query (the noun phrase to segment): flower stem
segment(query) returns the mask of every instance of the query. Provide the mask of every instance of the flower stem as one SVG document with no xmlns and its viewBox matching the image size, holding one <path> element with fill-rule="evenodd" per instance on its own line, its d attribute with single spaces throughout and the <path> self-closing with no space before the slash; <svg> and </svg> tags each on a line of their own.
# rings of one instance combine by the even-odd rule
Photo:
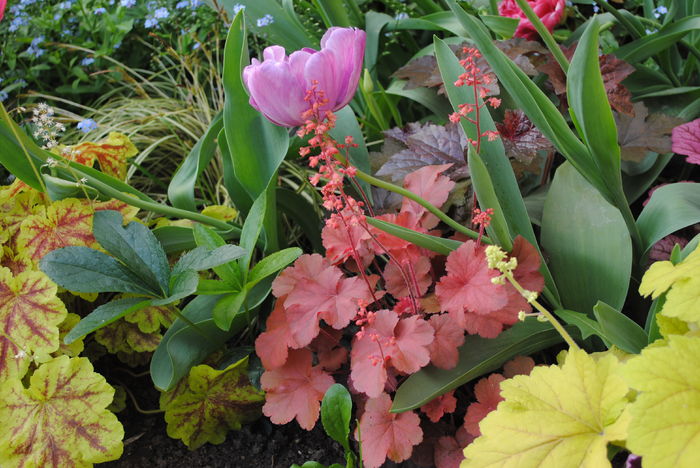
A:
<svg viewBox="0 0 700 468">
<path fill-rule="evenodd" d="M 566 330 L 558 321 L 551 312 L 550 312 L 536 300 L 530 302 L 534 308 L 546 318 L 567 343 L 571 349 L 579 349 L 579 347 L 571 336 Z M 526 298 L 528 297 L 527 292 L 514 278 L 511 272 L 505 275 L 508 280 L 511 284 L 522 296 Z"/>
<path fill-rule="evenodd" d="M 479 233 L 463 226 L 451 218 L 431 203 L 408 190 L 391 183 L 382 180 L 365 173 L 358 169 L 356 175 L 360 179 L 372 185 L 401 195 L 419 204 L 432 214 L 456 231 L 461 233 L 473 239 L 479 238 Z M 488 237 L 482 237 L 482 241 L 489 243 L 493 243 Z"/>
</svg>

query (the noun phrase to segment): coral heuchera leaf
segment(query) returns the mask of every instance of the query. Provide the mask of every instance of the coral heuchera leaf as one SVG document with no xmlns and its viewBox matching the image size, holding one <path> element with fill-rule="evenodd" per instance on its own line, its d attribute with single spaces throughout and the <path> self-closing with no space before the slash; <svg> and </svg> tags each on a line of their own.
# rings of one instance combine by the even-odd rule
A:
<svg viewBox="0 0 700 468">
<path fill-rule="evenodd" d="M 217 444 L 224 442 L 228 429 L 240 429 L 242 424 L 256 419 L 260 414 L 260 408 L 264 399 L 263 394 L 250 384 L 247 375 L 247 359 L 243 359 L 222 370 L 217 370 L 203 364 L 192 368 L 185 384 L 178 385 L 173 391 L 163 394 L 161 398 L 161 408 L 165 410 L 168 436 L 180 439 L 190 448 L 194 450 L 207 442 Z"/>
<path fill-rule="evenodd" d="M 9 269 L 0 267 L 0 338 L 0 382 L 12 377 L 22 378 L 27 369 L 29 354 L 46 354 L 56 351 L 59 347 L 59 325 L 65 320 L 67 313 L 64 305 L 56 295 L 57 287 L 41 272 L 29 271 L 13 276 Z M 22 349 L 17 348 L 18 344 Z"/>
<path fill-rule="evenodd" d="M 559 468 L 574 467 L 600 468 L 611 466 L 607 456 L 607 442 L 626 439 L 629 416 L 626 410 L 628 386 L 619 374 L 619 364 L 614 356 L 608 355 L 597 360 L 581 350 L 570 350 L 562 366 L 536 367 L 529 376 L 520 375 L 501 383 L 501 395 L 505 400 L 480 423 L 481 436 L 465 449 L 466 460 L 461 467 L 524 466 L 553 467 Z"/>
<path fill-rule="evenodd" d="M 366 468 L 377 468 L 382 465 L 387 457 L 391 460 L 398 463 L 407 459 L 411 456 L 413 447 L 421 442 L 423 438 L 423 433 L 420 427 L 420 417 L 411 411 L 398 414 L 390 413 L 392 401 L 389 395 L 382 393 L 376 398 L 368 400 L 365 406 L 365 411 L 360 420 L 359 429 L 359 437 L 362 444 L 362 457 Z"/>
<path fill-rule="evenodd" d="M 296 418 L 301 427 L 307 430 L 312 430 L 318 418 L 320 409 L 320 402 L 328 389 L 334 382 L 333 377 L 325 373 L 320 366 L 312 367 L 312 355 L 308 349 L 289 350 L 288 358 L 283 367 L 266 371 L 261 378 L 261 384 L 266 393 L 266 403 L 263 408 L 263 412 L 274 424 L 285 424 Z"/>
<path fill-rule="evenodd" d="M 0 385 L 0 420 L 4 421 L 0 429 L 0 465 L 5 466 L 43 467 L 59 468 L 70 467 L 89 467 L 93 464 L 116 459 L 122 454 L 123 428 L 114 414 L 106 409 L 113 399 L 114 390 L 101 375 L 95 373 L 88 359 L 62 356 L 41 365 L 32 375 L 29 388 L 25 388 L 20 379 L 11 379 Z"/>
<path fill-rule="evenodd" d="M 679 126 L 673 129 L 672 134 L 672 150 L 676 153 L 688 156 L 686 162 L 694 164 L 700 164 L 700 118 Z"/>
<path fill-rule="evenodd" d="M 273 293 L 278 297 L 286 296 L 284 304 L 291 332 L 300 347 L 308 345 L 319 333 L 319 318 L 323 319 L 334 328 L 339 329 L 346 327 L 355 316 L 358 310 L 358 299 L 370 304 L 373 300 L 366 283 L 357 277 L 347 279 L 339 268 L 329 265 L 325 259 L 317 254 L 303 255 L 295 262 L 293 267 L 285 269 L 273 283 Z"/>
<path fill-rule="evenodd" d="M 625 364 L 623 374 L 631 386 L 641 392 L 630 406 L 631 420 L 627 442 L 627 447 L 634 453 L 642 455 L 644 466 L 664 468 L 700 467 L 700 377 L 697 370 L 700 366 L 700 337 L 670 336 L 668 346 L 648 348 Z"/>
</svg>

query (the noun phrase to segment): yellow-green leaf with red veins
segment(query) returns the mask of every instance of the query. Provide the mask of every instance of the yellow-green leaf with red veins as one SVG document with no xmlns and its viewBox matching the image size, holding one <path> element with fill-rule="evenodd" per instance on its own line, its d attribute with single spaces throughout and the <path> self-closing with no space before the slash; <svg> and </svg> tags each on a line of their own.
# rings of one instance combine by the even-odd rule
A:
<svg viewBox="0 0 700 468">
<path fill-rule="evenodd" d="M 176 316 L 172 310 L 165 306 L 149 306 L 130 313 L 123 318 L 130 323 L 136 324 L 141 332 L 146 333 L 159 332 L 162 326 L 168 328 L 173 322 Z"/>
<path fill-rule="evenodd" d="M 65 344 L 64 339 L 68 332 L 78 324 L 82 317 L 74 313 L 68 313 L 64 321 L 58 326 L 59 332 L 59 348 L 50 354 L 43 354 L 35 355 L 35 362 L 46 362 L 54 358 L 62 355 L 66 355 L 70 357 L 77 357 L 84 349 L 84 343 L 82 338 L 75 341 L 70 344 Z"/>
<path fill-rule="evenodd" d="M 32 270 L 33 266 L 29 259 L 21 255 L 16 254 L 9 246 L 2 246 L 2 254 L 0 257 L 0 265 L 9 269 L 15 276 L 25 271 Z"/>
<path fill-rule="evenodd" d="M 90 206 L 76 199 L 65 199 L 51 203 L 43 213 L 30 216 L 22 222 L 17 242 L 19 247 L 18 251 L 25 255 L 37 264 L 44 255 L 52 250 L 68 246 L 85 246 L 92 247 L 97 245 L 92 233 L 92 224 L 93 212 Z"/>
<path fill-rule="evenodd" d="M 0 218 L 0 228 L 8 233 L 9 238 L 9 245 L 13 245 L 16 236 L 20 229 L 21 223 L 31 215 L 43 213 L 43 207 L 41 195 L 38 191 L 32 190 L 16 194 L 8 203 L 0 207 L 0 211 L 2 215 Z"/>
<path fill-rule="evenodd" d="M 90 467 L 94 464 L 116 459 L 122 454 L 123 428 L 114 414 L 105 409 L 113 400 L 114 390 L 101 375 L 95 373 L 88 359 L 62 356 L 41 365 L 31 376 L 29 388 L 25 388 L 20 379 L 10 379 L 0 386 L 0 420 L 4 422 L 0 427 L 0 465 L 4 467 L 38 467 L 45 468 Z"/>
<path fill-rule="evenodd" d="M 122 352 L 126 353 L 155 351 L 163 336 L 159 333 L 145 333 L 139 329 L 137 324 L 130 323 L 121 319 L 97 330 L 95 334 L 95 340 L 107 348 L 110 353 L 117 353 Z"/>
<path fill-rule="evenodd" d="M 0 382 L 12 378 L 21 379 L 26 371 L 31 354 L 44 354 L 56 351 L 59 346 L 59 324 L 65 320 L 67 313 L 64 305 L 56 295 L 57 287 L 43 273 L 36 271 L 28 271 L 15 276 L 6 268 L 0 268 L 0 340 Z"/>
<path fill-rule="evenodd" d="M 125 224 L 133 220 L 139 210 L 138 208 L 116 199 L 112 199 L 106 201 L 93 203 L 94 211 L 110 210 L 119 211 L 122 215 Z M 80 200 L 84 203 L 88 203 L 87 200 Z"/>
<path fill-rule="evenodd" d="M 247 376 L 247 359 L 243 359 L 222 370 L 216 370 L 206 365 L 200 365 L 192 368 L 187 379 L 187 384 L 180 385 L 172 391 L 161 394 L 161 409 L 165 410 L 165 419 L 167 423 L 167 432 L 170 437 L 181 439 L 192 451 L 205 443 L 218 444 L 224 442 L 228 429 L 239 429 L 243 423 L 252 421 L 259 417 L 264 398 L 263 393 L 251 385 Z"/>
<path fill-rule="evenodd" d="M 138 151 L 126 135 L 115 132 L 110 132 L 108 137 L 96 143 L 88 142 L 69 147 L 64 147 L 59 150 L 61 155 L 71 160 L 90 167 L 94 165 L 95 161 L 99 162 L 100 168 L 102 172 L 120 179 L 124 180 L 126 175 L 127 163 L 127 158 L 137 155 Z"/>
</svg>

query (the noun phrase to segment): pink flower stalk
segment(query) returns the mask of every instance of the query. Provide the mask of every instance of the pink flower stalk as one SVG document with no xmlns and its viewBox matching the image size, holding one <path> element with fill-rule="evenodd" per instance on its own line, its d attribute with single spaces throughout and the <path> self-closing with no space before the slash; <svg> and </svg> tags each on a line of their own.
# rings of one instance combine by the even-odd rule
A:
<svg viewBox="0 0 700 468">
<path fill-rule="evenodd" d="M 323 115 L 327 111 L 335 111 L 347 105 L 355 93 L 362 68 L 366 36 L 364 31 L 353 28 L 343 28 L 333 27 L 326 32 L 321 40 L 321 51 L 305 48 L 287 56 L 283 47 L 279 46 L 268 47 L 263 51 L 264 62 L 252 58 L 252 64 L 244 68 L 243 80 L 250 94 L 250 104 L 265 115 L 269 120 L 280 126 L 293 127 L 304 124 L 307 119 L 303 115 L 309 108 L 307 93 L 314 85 L 323 98 L 319 103 L 319 114 Z"/>
<path fill-rule="evenodd" d="M 528 0 L 528 2 L 550 33 L 553 29 L 562 19 L 565 7 L 565 0 Z M 515 0 L 503 0 L 499 5 L 499 14 L 502 16 L 521 19 L 513 36 L 520 37 L 530 40 L 537 40 L 538 34 L 534 27 L 517 4 Z"/>
<path fill-rule="evenodd" d="M 7 1 L 5 0 L 0 0 L 0 20 L 2 20 L 4 15 L 4 13 L 6 6 Z"/>
</svg>

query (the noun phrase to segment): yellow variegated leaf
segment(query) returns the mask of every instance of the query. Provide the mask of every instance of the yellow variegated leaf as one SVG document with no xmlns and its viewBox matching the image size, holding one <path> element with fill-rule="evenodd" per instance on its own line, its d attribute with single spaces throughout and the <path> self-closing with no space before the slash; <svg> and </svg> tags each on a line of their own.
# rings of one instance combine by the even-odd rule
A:
<svg viewBox="0 0 700 468">
<path fill-rule="evenodd" d="M 674 335 L 669 337 L 667 346 L 658 346 L 644 349 L 641 354 L 623 366 L 623 374 L 630 386 L 639 391 L 636 401 L 630 405 L 631 420 L 627 442 L 627 447 L 633 452 L 643 457 L 644 467 L 665 468 L 697 468 L 700 463 L 700 338 Z"/>
<path fill-rule="evenodd" d="M 0 268 L 0 331 L 0 381 L 10 378 L 22 378 L 27 369 L 28 361 L 32 354 L 46 354 L 56 351 L 59 346 L 59 324 L 65 320 L 67 313 L 64 305 L 56 295 L 57 287 L 40 271 L 27 271 L 14 276 L 8 268 Z"/>
<path fill-rule="evenodd" d="M 90 467 L 94 464 L 118 458 L 122 452 L 123 429 L 115 415 L 105 409 L 112 402 L 114 391 L 101 375 L 94 372 L 91 363 L 85 358 L 72 358 L 61 356 L 41 365 L 31 376 L 29 388 L 25 388 L 19 379 L 11 379 L 0 385 L 0 420 L 4 422 L 0 427 L 0 465 L 4 467 L 36 467 L 47 468 Z"/>
<path fill-rule="evenodd" d="M 166 306 L 149 306 L 130 313 L 124 317 L 126 321 L 137 325 L 141 332 L 146 333 L 159 332 L 162 326 L 168 328 L 172 324 L 176 317 L 173 311 Z"/>
<path fill-rule="evenodd" d="M 9 246 L 2 246 L 2 255 L 0 258 L 0 265 L 9 269 L 15 276 L 25 271 L 32 270 L 33 268 L 32 262 L 26 257 L 15 253 Z"/>
<path fill-rule="evenodd" d="M 165 419 L 167 423 L 167 432 L 170 437 L 181 439 L 191 449 L 195 449 L 207 442 L 217 444 L 224 442 L 228 429 L 239 429 L 243 423 L 251 421 L 259 417 L 264 398 L 263 393 L 250 385 L 247 375 L 247 358 L 220 371 L 203 364 L 192 368 L 185 384 L 179 385 L 172 391 L 161 394 L 161 409 L 165 409 Z"/>
<path fill-rule="evenodd" d="M 131 221 L 135 220 L 135 217 L 139 210 L 138 208 L 116 199 L 112 199 L 106 201 L 93 203 L 93 207 L 95 211 L 110 210 L 119 211 L 122 215 L 124 225 Z M 84 204 L 88 202 L 83 199 Z"/>
<path fill-rule="evenodd" d="M 211 205 L 206 207 L 202 210 L 202 214 L 224 221 L 232 221 L 238 216 L 238 212 L 235 208 L 227 206 L 219 205 Z"/>
<path fill-rule="evenodd" d="M 625 439 L 629 420 L 626 408 L 628 387 L 618 373 L 619 363 L 612 354 L 596 360 L 581 350 L 570 350 L 562 366 L 535 367 L 529 376 L 520 375 L 501 383 L 501 395 L 505 399 L 480 424 L 481 436 L 465 449 L 466 460 L 462 462 L 461 467 L 498 467 L 515 466 L 548 468 L 610 467 L 607 457 L 607 442 Z"/>
<path fill-rule="evenodd" d="M 76 199 L 64 199 L 53 203 L 47 207 L 45 213 L 28 217 L 22 222 L 17 242 L 19 250 L 36 264 L 47 253 L 55 249 L 68 246 L 85 246 L 92 247 L 97 245 L 92 233 L 92 224 L 93 212 L 90 206 Z"/>
<path fill-rule="evenodd" d="M 95 333 L 95 340 L 107 348 L 110 353 L 117 353 L 122 352 L 126 353 L 139 352 L 150 352 L 156 349 L 162 338 L 162 334 L 155 332 L 146 333 L 140 330 L 137 324 L 127 322 L 123 318 L 112 323 L 99 329 Z"/>
<path fill-rule="evenodd" d="M 647 296 L 651 294 L 652 299 L 656 299 L 659 295 L 666 291 L 677 281 L 681 279 L 697 276 L 700 269 L 700 248 L 696 248 L 692 253 L 681 262 L 675 265 L 668 261 L 661 261 L 653 263 L 644 275 L 639 288 L 639 293 L 643 296 Z"/>
<path fill-rule="evenodd" d="M 21 223 L 31 215 L 45 213 L 41 194 L 35 190 L 31 189 L 17 194 L 10 203 L 1 208 L 2 216 L 0 216 L 0 227 L 6 232 L 10 239 L 10 245 L 14 244 L 13 240 L 20 230 Z"/>
<path fill-rule="evenodd" d="M 91 167 L 94 165 L 95 161 L 99 162 L 101 171 L 107 174 L 123 180 L 125 179 L 127 166 L 127 159 L 137 154 L 137 150 L 126 135 L 115 132 L 110 132 L 108 137 L 96 143 L 90 142 L 85 142 L 78 145 L 67 147 L 62 147 L 59 151 L 62 156 L 79 163 Z"/>
</svg>

